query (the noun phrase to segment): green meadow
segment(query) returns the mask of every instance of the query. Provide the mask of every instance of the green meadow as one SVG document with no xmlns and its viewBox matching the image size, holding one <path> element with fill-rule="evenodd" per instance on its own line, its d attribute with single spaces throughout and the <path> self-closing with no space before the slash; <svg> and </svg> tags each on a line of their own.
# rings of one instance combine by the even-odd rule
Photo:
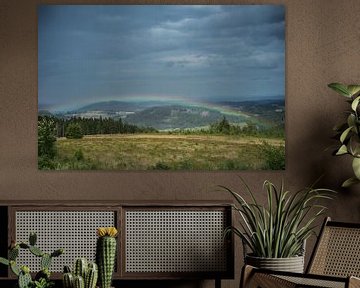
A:
<svg viewBox="0 0 360 288">
<path fill-rule="evenodd" d="M 85 136 L 79 139 L 58 138 L 55 144 L 56 154 L 52 164 L 52 169 L 59 170 L 86 170 L 90 169 L 99 170 L 257 170 L 266 169 L 279 170 L 285 168 L 285 143 L 283 139 L 254 137 L 241 135 L 185 135 L 179 134 L 173 135 L 165 133 L 155 133 L 153 134 L 125 134 Z"/>
</svg>

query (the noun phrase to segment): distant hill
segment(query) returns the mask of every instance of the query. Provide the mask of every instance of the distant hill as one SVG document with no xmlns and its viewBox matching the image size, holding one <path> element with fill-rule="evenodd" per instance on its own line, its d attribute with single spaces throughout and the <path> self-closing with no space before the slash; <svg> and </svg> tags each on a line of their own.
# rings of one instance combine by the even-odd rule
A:
<svg viewBox="0 0 360 288">
<path fill-rule="evenodd" d="M 232 102 L 226 101 L 228 102 L 220 102 L 219 104 L 230 107 L 234 109 L 242 111 L 250 115 L 252 115 L 271 122 L 282 123 L 284 122 L 285 114 L 285 99 L 267 99 L 267 100 Z"/>
<path fill-rule="evenodd" d="M 198 106 L 176 105 L 168 105 L 170 106 L 153 107 L 145 109 L 142 111 L 127 116 L 125 121 L 140 126 L 149 126 L 158 129 L 176 129 L 193 128 L 207 126 L 217 121 L 221 120 L 224 116 L 222 112 L 212 109 Z M 227 119 L 231 122 L 240 123 L 238 124 L 244 123 L 248 118 L 240 114 L 238 115 L 226 115 Z"/>
<path fill-rule="evenodd" d="M 195 103 L 184 103 L 174 104 L 174 102 L 158 101 L 144 101 L 140 102 L 112 101 L 98 102 L 87 105 L 71 112 L 66 113 L 62 116 L 66 118 L 73 117 L 96 118 L 108 118 L 121 119 L 128 123 L 143 127 L 152 127 L 160 130 L 173 129 L 195 128 L 207 126 L 225 117 L 229 122 L 244 125 L 250 121 L 261 127 L 283 124 L 284 120 L 285 105 L 284 100 L 264 100 L 262 101 L 251 101 L 233 102 L 227 101 L 207 104 Z"/>
<path fill-rule="evenodd" d="M 120 111 L 131 111 L 135 110 L 139 108 L 139 106 L 137 103 L 118 101 L 108 101 L 104 102 L 98 102 L 87 105 L 80 108 L 72 112 L 75 113 L 79 113 L 93 111 L 115 112 Z"/>
<path fill-rule="evenodd" d="M 39 116 L 53 116 L 53 115 L 50 111 L 46 110 L 39 110 L 38 113 Z"/>
</svg>

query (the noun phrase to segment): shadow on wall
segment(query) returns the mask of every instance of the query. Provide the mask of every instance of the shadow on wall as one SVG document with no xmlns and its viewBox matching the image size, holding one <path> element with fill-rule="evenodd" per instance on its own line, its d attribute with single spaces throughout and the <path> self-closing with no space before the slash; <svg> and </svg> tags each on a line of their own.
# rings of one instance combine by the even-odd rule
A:
<svg viewBox="0 0 360 288">
<path fill-rule="evenodd" d="M 341 105 L 327 111 L 324 109 L 320 111 L 322 113 L 314 113 L 310 120 L 309 118 L 309 123 L 318 123 L 318 125 L 311 125 L 309 132 L 303 140 L 303 147 L 298 147 L 302 151 L 302 155 L 307 155 L 308 159 L 307 167 L 309 167 L 309 171 L 303 175 L 304 185 L 310 185 L 317 179 L 321 177 L 315 186 L 332 189 L 338 192 L 334 200 L 328 201 L 327 206 L 329 208 L 326 214 L 337 221 L 359 222 L 360 216 L 360 189 L 360 185 L 354 185 L 349 188 L 342 188 L 341 186 L 344 181 L 353 175 L 351 157 L 346 156 L 333 156 L 333 151 L 340 146 L 337 138 L 334 139 L 335 133 L 332 129 L 334 126 L 344 121 L 346 116 L 344 116 L 345 106 Z M 333 107 L 338 103 L 335 99 Z M 305 146 L 304 143 L 310 143 Z M 340 117 L 333 117 L 337 115 Z"/>
</svg>

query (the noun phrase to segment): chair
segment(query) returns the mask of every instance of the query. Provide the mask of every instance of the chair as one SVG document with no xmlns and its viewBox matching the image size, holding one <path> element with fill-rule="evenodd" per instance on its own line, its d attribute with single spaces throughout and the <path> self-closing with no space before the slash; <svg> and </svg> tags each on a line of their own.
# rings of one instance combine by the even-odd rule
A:
<svg viewBox="0 0 360 288">
<path fill-rule="evenodd" d="M 260 269 L 247 265 L 243 268 L 240 287 L 245 288 L 266 288 L 283 287 L 287 288 L 294 287 L 318 287 L 341 288 L 351 288 L 360 287 L 360 248 L 360 224 L 351 223 L 333 222 L 330 218 L 326 218 L 323 225 L 305 274 L 286 272 L 282 272 Z"/>
</svg>

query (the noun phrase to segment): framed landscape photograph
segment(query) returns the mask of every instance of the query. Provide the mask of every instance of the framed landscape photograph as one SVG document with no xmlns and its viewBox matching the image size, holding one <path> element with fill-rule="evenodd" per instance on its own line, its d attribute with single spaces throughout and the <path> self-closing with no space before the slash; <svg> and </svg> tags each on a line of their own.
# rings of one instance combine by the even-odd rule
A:
<svg viewBox="0 0 360 288">
<path fill-rule="evenodd" d="M 285 10 L 283 5 L 38 5 L 38 169 L 45 170 L 194 170 L 210 171 L 233 170 L 285 170 Z"/>
</svg>

